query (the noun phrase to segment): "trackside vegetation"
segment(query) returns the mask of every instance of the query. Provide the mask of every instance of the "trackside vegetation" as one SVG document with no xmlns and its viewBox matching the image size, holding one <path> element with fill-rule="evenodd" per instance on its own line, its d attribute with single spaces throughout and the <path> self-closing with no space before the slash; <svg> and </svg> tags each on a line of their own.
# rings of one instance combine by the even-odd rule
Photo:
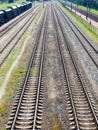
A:
<svg viewBox="0 0 98 130">
<path fill-rule="evenodd" d="M 2 83 L 2 79 L 4 82 L 4 79 L 7 73 L 16 59 L 20 54 L 22 48 L 25 43 L 26 40 L 26 46 L 24 51 L 23 52 L 23 53 L 18 62 L 11 73 L 9 80 L 6 87 L 5 92 L 2 98 L 1 100 L 0 98 L 0 130 L 6 130 L 5 125 L 6 124 L 8 120 L 9 114 L 11 111 L 14 101 L 17 91 L 19 88 L 24 78 L 24 76 L 27 70 L 27 67 L 29 59 L 30 53 L 32 50 L 32 45 L 33 45 L 32 41 L 33 41 L 35 37 L 32 38 L 33 33 L 30 33 L 34 26 L 35 27 L 40 19 L 43 12 L 43 9 L 41 9 L 39 13 L 34 20 L 29 28 L 24 34 L 22 38 L 21 38 L 19 43 L 14 49 L 11 53 L 10 55 L 4 64 L 1 69 L 2 75 L 0 78 L 3 76 L 3 80 L 2 78 L 1 81 Z M 32 69 L 32 75 L 33 75 L 37 72 L 37 68 L 33 68 L 35 69 Z M 1 87 L 3 85 L 1 84 L 0 84 Z M 33 32 L 34 34 L 36 33 L 34 32 Z"/>
<path fill-rule="evenodd" d="M 61 3 L 59 3 L 59 5 L 66 14 L 76 23 L 85 34 L 89 37 L 90 37 L 90 39 L 98 45 L 98 29 L 94 27 L 91 25 L 89 24 L 91 23 L 88 23 L 80 17 L 71 11 L 66 8 L 65 9 Z"/>
<path fill-rule="evenodd" d="M 79 6 L 83 6 L 87 8 L 94 9 L 97 11 L 98 11 L 98 0 L 64 0 L 75 4 L 78 6 L 81 5 Z"/>
<path fill-rule="evenodd" d="M 72 8 L 74 6 L 86 11 L 87 11 L 87 7 L 83 6 L 84 5 L 80 5 L 73 3 L 72 4 Z M 94 14 L 97 15 L 98 15 L 98 10 L 97 10 L 93 8 L 89 8 L 89 11 Z M 69 1 L 65 2 L 71 6 L 71 2 L 67 2 Z"/>
</svg>

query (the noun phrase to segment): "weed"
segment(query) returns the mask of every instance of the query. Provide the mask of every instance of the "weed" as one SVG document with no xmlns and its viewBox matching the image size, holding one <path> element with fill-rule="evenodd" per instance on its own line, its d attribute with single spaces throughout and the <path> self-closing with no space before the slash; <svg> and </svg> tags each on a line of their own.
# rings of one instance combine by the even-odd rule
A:
<svg viewBox="0 0 98 130">
<path fill-rule="evenodd" d="M 38 68 L 36 67 L 32 69 L 31 70 L 31 74 L 33 75 L 37 73 L 38 72 Z"/>
<path fill-rule="evenodd" d="M 6 105 L 2 103 L 1 105 L 0 103 L 0 115 L 1 115 L 5 112 L 6 106 Z"/>
<path fill-rule="evenodd" d="M 58 117 L 56 114 L 52 120 L 51 118 L 50 124 L 51 130 L 60 130 L 60 127 Z"/>
</svg>

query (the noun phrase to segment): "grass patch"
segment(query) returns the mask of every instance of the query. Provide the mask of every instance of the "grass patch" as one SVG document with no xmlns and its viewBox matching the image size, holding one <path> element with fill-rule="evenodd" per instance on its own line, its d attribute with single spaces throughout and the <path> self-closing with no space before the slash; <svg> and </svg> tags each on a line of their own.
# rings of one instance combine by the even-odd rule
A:
<svg viewBox="0 0 98 130">
<path fill-rule="evenodd" d="M 50 124 L 51 130 L 61 130 L 59 123 L 58 117 L 57 113 L 56 115 L 54 115 L 53 119 L 50 120 Z"/>
<path fill-rule="evenodd" d="M 26 65 L 26 53 L 25 55 L 26 51 L 24 54 L 24 56 L 25 57 L 21 58 L 21 63 L 17 66 L 16 67 L 12 72 L 8 83 L 6 89 L 6 91 L 3 97 L 0 101 L 0 125 L 4 123 L 5 121 L 6 123 L 7 117 L 7 111 L 10 111 L 10 109 L 7 110 L 7 106 L 9 105 L 9 99 L 12 99 L 10 98 L 14 99 L 13 96 L 14 94 L 15 96 L 15 91 L 17 90 L 19 86 L 18 84 L 19 82 L 24 76 L 26 68 L 25 69 Z M 20 42 L 14 49 L 9 56 L 4 64 L 0 69 L 0 85 L 1 87 L 5 79 L 7 73 L 12 65 L 12 64 L 16 59 L 18 55 L 19 55 L 24 42 L 29 35 L 27 34 L 29 33 L 25 33 L 22 38 Z M 0 130 L 5 130 L 5 126 L 4 128 L 2 127 L 0 127 Z"/>
<path fill-rule="evenodd" d="M 6 61 L 6 62 L 0 69 L 0 86 L 2 86 L 2 84 L 5 79 L 6 74 L 10 68 L 12 64 L 16 58 L 18 54 L 18 51 L 14 50 L 13 51 Z"/>
<path fill-rule="evenodd" d="M 38 71 L 38 68 L 36 67 L 32 69 L 31 70 L 31 75 L 35 75 Z"/>
<path fill-rule="evenodd" d="M 16 59 L 19 54 L 19 53 L 21 50 L 22 44 L 20 44 L 20 47 L 17 49 L 15 48 L 8 57 L 3 66 L 1 66 L 0 71 L 0 85 L 1 87 L 3 82 L 4 82 L 6 75 L 12 64 Z M 23 39 L 25 39 L 29 36 L 28 35 L 26 32 L 23 36 Z M 22 39 L 22 43 L 24 42 Z"/>
<path fill-rule="evenodd" d="M 16 83 L 19 83 L 20 79 L 23 78 L 25 71 L 26 67 L 25 69 L 26 64 L 25 66 L 26 56 L 25 59 L 21 59 L 21 62 L 23 62 L 23 65 L 22 63 L 17 67 L 16 65 L 16 69 L 13 70 L 10 77 L 9 81 L 6 88 L 6 91 L 3 97 L 0 101 L 0 123 L 1 125 L 3 121 L 3 123 L 6 122 L 7 118 L 7 115 L 5 117 L 6 112 L 7 113 L 7 109 L 6 109 L 9 104 L 9 99 L 13 98 L 13 95 L 18 88 L 20 86 Z M 26 32 L 21 40 L 22 43 L 18 44 L 20 45 L 16 47 L 11 53 L 4 64 L 0 69 L 0 85 L 1 87 L 5 79 L 7 73 L 12 65 L 12 64 L 16 59 L 19 54 L 19 53 L 21 50 L 22 44 L 23 46 L 23 41 L 26 39 L 28 35 L 27 36 Z M 5 126 L 3 129 L 3 127 L 1 128 L 0 126 L 0 130 L 5 130 Z M 25 36 L 25 39 L 24 38 Z"/>
<path fill-rule="evenodd" d="M 23 74 L 27 73 L 26 72 L 25 68 L 24 70 L 19 70 L 19 73 Z"/>
<path fill-rule="evenodd" d="M 0 121 L 1 125 L 3 121 L 3 124 L 5 122 L 6 123 L 8 119 L 8 114 L 6 113 L 10 113 L 11 112 L 11 108 L 7 108 L 7 107 L 12 105 L 15 97 L 16 90 L 18 90 L 20 81 L 23 77 L 24 78 L 25 71 L 26 67 L 25 69 L 26 65 L 25 67 L 26 62 L 25 64 L 26 58 L 26 56 L 24 61 L 24 58 L 21 58 L 21 63 L 17 66 L 19 67 L 17 67 L 12 71 L 9 82 L 8 83 L 6 88 L 6 92 L 3 97 L 2 100 L 3 103 L 1 103 L 0 108 L 0 115 L 1 119 Z M 5 126 L 4 128 L 0 129 L 1 130 L 5 130 Z M 22 63 L 23 66 L 21 66 Z M 9 101 L 10 99 L 11 101 L 12 102 Z M 5 121 L 4 118 L 4 116 L 5 117 Z M 5 116 L 6 115 L 6 118 Z"/>
<path fill-rule="evenodd" d="M 48 112 L 48 116 L 51 117 L 53 116 L 53 112 Z"/>
<path fill-rule="evenodd" d="M 80 17 L 78 16 L 74 13 L 65 8 L 60 4 L 59 5 L 66 14 L 78 25 L 83 32 L 85 32 L 85 33 L 89 38 L 90 36 L 90 40 L 91 38 L 97 45 L 98 43 L 98 29 L 95 28 L 85 21 Z"/>
<path fill-rule="evenodd" d="M 0 114 L 4 113 L 6 108 L 6 105 L 4 104 L 0 104 Z"/>
<path fill-rule="evenodd" d="M 43 9 L 42 7 L 39 12 L 34 21 L 33 23 L 32 21 L 32 26 L 35 24 L 37 24 L 40 17 L 44 10 Z"/>
<path fill-rule="evenodd" d="M 9 55 L 8 59 L 7 59 L 5 64 L 0 68 L 0 74 L 1 76 L 5 76 L 6 73 L 9 69 L 13 62 L 16 58 L 18 54 L 18 51 L 16 50 L 12 50 L 14 51 L 10 54 L 12 55 Z"/>
<path fill-rule="evenodd" d="M 21 69 L 22 69 L 26 70 L 25 69 L 24 65 L 22 68 L 18 67 L 16 67 L 16 68 L 11 74 L 11 75 L 10 79 L 6 88 L 6 92 L 3 97 L 3 100 L 8 100 L 13 94 L 15 90 L 17 90 L 19 85 L 16 83 L 19 83 L 22 78 L 23 78 L 26 71 L 22 71 Z M 24 62 L 24 64 L 25 64 L 25 63 Z"/>
</svg>

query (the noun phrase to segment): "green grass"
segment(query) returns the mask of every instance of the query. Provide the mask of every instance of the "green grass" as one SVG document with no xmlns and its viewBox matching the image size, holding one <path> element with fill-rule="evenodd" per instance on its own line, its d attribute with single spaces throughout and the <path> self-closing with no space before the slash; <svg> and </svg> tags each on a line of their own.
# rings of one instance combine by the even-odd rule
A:
<svg viewBox="0 0 98 130">
<path fill-rule="evenodd" d="M 25 53 L 23 58 L 21 58 L 21 61 L 19 65 L 15 67 L 15 68 L 12 72 L 8 83 L 5 91 L 6 91 L 3 97 L 0 101 L 0 123 L 5 122 L 7 119 L 7 115 L 4 120 L 3 116 L 6 114 L 7 110 L 6 109 L 9 104 L 8 100 L 12 98 L 13 98 L 13 96 L 16 90 L 18 89 L 19 85 L 18 86 L 19 81 L 23 78 L 26 71 L 26 58 Z M 10 55 L 7 59 L 3 66 L 0 69 L 0 85 L 1 87 L 5 79 L 7 73 L 12 65 L 13 62 L 15 61 L 21 50 L 21 46 L 22 47 L 25 40 L 29 35 L 27 34 L 29 33 L 25 33 L 22 38 L 21 41 L 21 43 L 12 51 Z M 0 128 L 0 130 L 5 130 L 5 128 Z"/>
<path fill-rule="evenodd" d="M 60 4 L 58 5 L 63 9 L 64 13 L 65 11 L 67 15 L 68 13 L 68 15 L 80 28 L 84 33 L 85 31 L 85 34 L 89 37 L 97 44 L 98 44 L 98 29 L 96 29 L 93 27 L 88 23 L 78 16 L 72 12 L 65 8 Z"/>
<path fill-rule="evenodd" d="M 19 0 L 13 3 L 0 3 L 0 10 L 7 8 L 9 6 L 17 5 L 18 4 L 22 4 L 20 3 L 27 1 L 25 0 Z"/>
<path fill-rule="evenodd" d="M 90 9 L 90 13 L 91 12 L 95 14 L 98 15 L 98 10 L 92 9 Z M 80 5 L 77 7 L 83 10 L 87 10 L 87 8 L 83 6 Z M 72 3 L 73 7 L 74 6 L 78 6 L 76 4 Z M 72 4 L 70 2 L 66 2 L 69 4 Z"/>
<path fill-rule="evenodd" d="M 7 106 L 10 104 L 12 105 L 13 101 L 10 103 L 9 100 L 9 99 L 12 100 L 15 98 L 13 94 L 15 94 L 15 91 L 18 90 L 19 86 L 18 84 L 23 77 L 24 77 L 25 71 L 23 71 L 23 68 L 25 70 L 25 65 L 24 67 L 25 61 L 24 59 L 24 63 L 22 59 L 21 58 L 21 62 L 23 62 L 22 66 L 23 65 L 21 69 L 20 66 L 22 65 L 20 65 L 14 69 L 12 73 L 11 72 L 11 76 L 6 88 L 6 92 L 3 97 L 2 100 L 0 107 L 0 118 L 1 116 L 0 120 L 1 118 L 0 123 L 5 122 L 9 119 L 8 118 L 7 113 L 9 110 L 7 110 Z M 4 118 L 3 119 L 3 115 L 5 115 L 6 113 L 6 117 Z M 4 129 L 6 128 L 2 128 L 2 130 Z M 4 120 L 5 118 L 5 121 Z"/>
<path fill-rule="evenodd" d="M 9 103 L 7 102 L 9 98 L 10 99 L 14 92 L 14 91 L 18 89 L 17 81 L 18 83 L 19 81 L 24 75 L 25 71 L 22 70 L 24 70 L 24 66 L 20 68 L 17 67 L 16 69 L 12 71 L 10 79 L 6 88 L 6 92 L 2 99 L 0 101 L 0 122 L 4 121 L 3 120 L 2 116 L 5 114 L 7 105 Z M 21 47 L 23 43 L 22 43 L 18 46 L 21 46 L 18 48 L 20 48 L 19 50 L 15 48 L 11 53 L 10 56 L 9 56 L 4 64 L 0 69 L 0 85 L 1 87 L 5 79 L 7 73 L 12 65 L 12 64 L 16 59 L 19 54 L 19 53 L 21 49 Z M 25 33 L 23 37 L 23 40 L 25 37 L 26 39 L 28 35 Z M 1 129 L 0 127 L 0 130 L 3 130 L 3 128 Z M 22 42 L 24 41 L 22 40 L 21 40 Z"/>
<path fill-rule="evenodd" d="M 36 67 L 32 69 L 31 70 L 31 75 L 33 75 L 37 73 L 38 72 L 38 68 Z"/>
<path fill-rule="evenodd" d="M 26 71 L 26 67 L 27 53 L 30 51 L 26 52 L 26 50 L 25 50 L 24 54 L 22 55 L 24 55 L 21 59 L 18 66 L 16 66 L 12 72 L 8 83 L 6 89 L 6 91 L 3 97 L 0 101 L 0 123 L 5 122 L 7 119 L 7 115 L 5 121 L 4 120 L 2 117 L 3 117 L 3 115 L 7 113 L 7 110 L 6 109 L 9 104 L 9 99 L 14 98 L 15 91 L 19 88 L 19 85 L 18 84 L 22 78 L 23 78 Z M 16 59 L 19 54 L 19 51 L 13 51 L 9 58 L 8 59 L 5 64 L 0 70 L 0 75 L 1 73 L 4 79 L 1 80 L 1 83 L 0 83 L 2 87 L 2 84 L 5 78 L 6 74 L 10 68 L 12 64 Z M 28 35 L 26 34 L 25 34 L 22 39 L 21 42 L 22 42 L 21 45 L 22 47 L 23 42 Z M 0 129 L 1 130 L 5 129 L 6 128 L 1 128 L 3 129 Z M 21 46 L 20 49 L 18 50 L 21 50 Z M 29 47 L 25 48 L 27 49 Z M 11 58 L 12 56 L 12 60 Z"/>
<path fill-rule="evenodd" d="M 23 68 L 16 67 L 18 68 L 14 68 L 16 69 L 11 73 L 11 76 L 6 88 L 6 92 L 4 96 L 3 95 L 3 100 L 7 100 L 13 95 L 14 91 L 18 89 L 18 84 L 17 83 L 24 77 L 25 71 L 22 73 L 21 72 L 21 68 L 22 70 L 26 68 L 23 67 Z"/>
<path fill-rule="evenodd" d="M 0 85 L 1 87 L 4 80 L 5 80 L 5 76 L 7 72 L 10 68 L 13 62 L 16 58 L 18 54 L 18 51 L 14 50 L 13 51 L 6 61 L 6 62 L 0 69 Z M 7 63 L 7 64 L 6 65 L 6 63 Z"/>
<path fill-rule="evenodd" d="M 14 49 L 5 62 L 3 66 L 2 64 L 2 67 L 0 69 L 0 86 L 2 86 L 3 81 L 4 83 L 5 77 L 12 64 L 16 59 L 19 54 L 19 53 L 21 49 L 21 46 L 20 49 L 16 50 L 18 49 Z M 26 38 L 28 36 L 25 32 L 25 35 L 22 37 Z"/>
</svg>

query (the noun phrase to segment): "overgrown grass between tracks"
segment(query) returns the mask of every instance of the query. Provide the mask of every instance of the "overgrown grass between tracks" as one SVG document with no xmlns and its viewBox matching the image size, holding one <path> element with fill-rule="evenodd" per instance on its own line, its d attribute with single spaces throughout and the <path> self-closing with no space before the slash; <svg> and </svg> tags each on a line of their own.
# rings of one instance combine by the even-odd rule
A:
<svg viewBox="0 0 98 130">
<path fill-rule="evenodd" d="M 78 25 L 85 34 L 89 37 L 97 44 L 98 44 L 98 29 L 96 29 L 96 28 L 92 26 L 80 17 L 75 14 L 66 8 L 64 8 L 59 2 L 59 5 L 68 16 Z"/>
</svg>

